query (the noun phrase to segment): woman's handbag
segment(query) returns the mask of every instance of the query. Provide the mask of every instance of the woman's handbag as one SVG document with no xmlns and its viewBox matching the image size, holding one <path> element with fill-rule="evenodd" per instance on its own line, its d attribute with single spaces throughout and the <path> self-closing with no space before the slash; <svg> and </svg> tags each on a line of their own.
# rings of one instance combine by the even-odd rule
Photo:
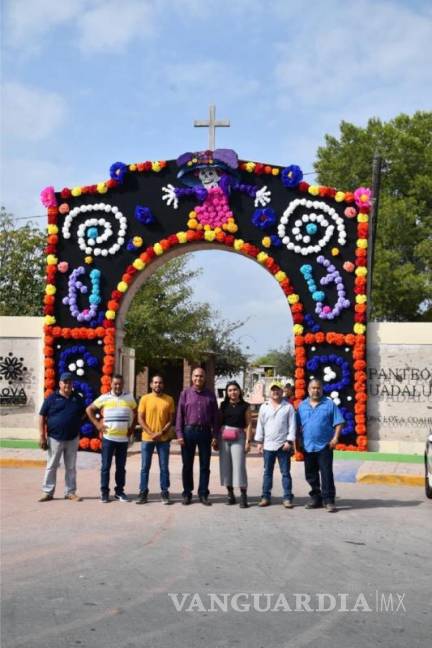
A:
<svg viewBox="0 0 432 648">
<path fill-rule="evenodd" d="M 233 427 L 227 426 L 223 426 L 222 431 L 222 439 L 226 441 L 237 441 L 239 438 L 240 428 Z"/>
</svg>

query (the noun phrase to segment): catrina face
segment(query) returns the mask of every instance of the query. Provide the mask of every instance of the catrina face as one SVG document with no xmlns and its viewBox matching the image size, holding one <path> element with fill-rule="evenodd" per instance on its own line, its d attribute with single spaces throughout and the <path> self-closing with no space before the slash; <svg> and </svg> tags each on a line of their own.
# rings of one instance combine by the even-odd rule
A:
<svg viewBox="0 0 432 648">
<path fill-rule="evenodd" d="M 208 168 L 203 168 L 198 170 L 198 176 L 203 186 L 207 189 L 217 187 L 219 179 L 219 175 L 216 169 L 211 167 L 206 167 Z"/>
</svg>

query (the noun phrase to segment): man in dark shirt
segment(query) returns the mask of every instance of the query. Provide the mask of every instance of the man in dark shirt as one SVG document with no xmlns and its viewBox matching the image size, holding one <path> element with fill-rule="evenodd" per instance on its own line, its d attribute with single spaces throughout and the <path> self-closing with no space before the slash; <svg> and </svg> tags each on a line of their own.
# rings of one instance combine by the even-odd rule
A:
<svg viewBox="0 0 432 648">
<path fill-rule="evenodd" d="M 40 447 L 48 450 L 48 456 L 45 476 L 42 488 L 43 494 L 39 500 L 42 503 L 53 499 L 56 483 L 56 475 L 60 460 L 63 454 L 65 469 L 65 499 L 73 501 L 82 501 L 76 493 L 76 461 L 79 439 L 80 426 L 85 410 L 85 403 L 83 398 L 73 390 L 73 375 L 65 371 L 60 377 L 59 390 L 47 397 L 42 404 L 39 417 Z"/>
<path fill-rule="evenodd" d="M 216 443 L 219 427 L 219 415 L 215 393 L 204 387 L 206 376 L 204 369 L 198 367 L 192 371 L 192 386 L 181 393 L 178 405 L 176 424 L 176 434 L 181 447 L 183 464 L 182 474 L 183 488 L 183 505 L 190 505 L 194 488 L 193 475 L 193 466 L 196 447 L 198 446 L 200 467 L 200 475 L 198 491 L 200 502 L 207 506 L 211 505 L 208 499 L 209 492 L 208 488 L 210 473 L 211 445 Z"/>
</svg>

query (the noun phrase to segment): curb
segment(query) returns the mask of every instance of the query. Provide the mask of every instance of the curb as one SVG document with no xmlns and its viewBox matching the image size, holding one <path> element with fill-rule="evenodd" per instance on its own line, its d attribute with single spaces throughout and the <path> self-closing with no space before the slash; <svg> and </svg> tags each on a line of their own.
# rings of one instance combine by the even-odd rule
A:
<svg viewBox="0 0 432 648">
<path fill-rule="evenodd" d="M 0 468 L 20 468 L 24 467 L 29 468 L 38 468 L 46 466 L 46 460 L 17 459 L 11 458 L 0 458 Z"/>
<path fill-rule="evenodd" d="M 356 483 L 373 484 L 405 486 L 424 486 L 425 477 L 414 475 L 388 474 L 375 473 L 365 473 L 356 478 Z"/>
</svg>

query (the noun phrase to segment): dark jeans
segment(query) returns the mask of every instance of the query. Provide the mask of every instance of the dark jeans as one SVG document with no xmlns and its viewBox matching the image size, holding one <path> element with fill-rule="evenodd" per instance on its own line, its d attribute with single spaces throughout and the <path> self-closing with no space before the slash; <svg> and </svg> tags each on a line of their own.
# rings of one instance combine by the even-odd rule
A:
<svg viewBox="0 0 432 648">
<path fill-rule="evenodd" d="M 113 456 L 115 456 L 115 484 L 116 482 L 115 492 L 118 496 L 124 492 L 126 473 L 125 467 L 126 463 L 128 446 L 128 442 L 122 442 L 112 441 L 104 438 L 102 442 L 101 486 L 101 490 L 102 494 L 109 494 L 109 486 L 110 472 Z"/>
<path fill-rule="evenodd" d="M 292 500 L 292 480 L 290 472 L 290 464 L 291 452 L 280 449 L 273 451 L 264 449 L 263 453 L 264 459 L 264 470 L 262 492 L 262 498 L 271 499 L 271 492 L 273 485 L 273 475 L 276 459 L 278 460 L 280 471 L 282 476 L 283 498 L 285 500 Z"/>
<path fill-rule="evenodd" d="M 162 493 L 168 493 L 170 484 L 169 471 L 169 463 L 170 441 L 160 442 L 155 442 L 143 441 L 141 445 L 141 456 L 142 458 L 140 480 L 140 492 L 148 492 L 148 487 L 149 475 L 155 446 L 158 454 L 160 473 L 160 487 Z"/>
<path fill-rule="evenodd" d="M 209 428 L 205 428 L 200 426 L 192 426 L 186 425 L 184 428 L 184 445 L 182 448 L 182 455 L 183 467 L 182 471 L 183 491 L 183 496 L 190 496 L 194 490 L 193 471 L 193 466 L 196 447 L 198 446 L 200 470 L 198 493 L 199 497 L 207 497 L 209 493 L 208 487 L 210 474 L 211 444 L 212 436 Z"/>
<path fill-rule="evenodd" d="M 313 499 L 327 503 L 334 503 L 336 494 L 333 473 L 333 450 L 327 446 L 316 452 L 304 452 L 305 478 L 311 488 L 310 495 Z"/>
</svg>

